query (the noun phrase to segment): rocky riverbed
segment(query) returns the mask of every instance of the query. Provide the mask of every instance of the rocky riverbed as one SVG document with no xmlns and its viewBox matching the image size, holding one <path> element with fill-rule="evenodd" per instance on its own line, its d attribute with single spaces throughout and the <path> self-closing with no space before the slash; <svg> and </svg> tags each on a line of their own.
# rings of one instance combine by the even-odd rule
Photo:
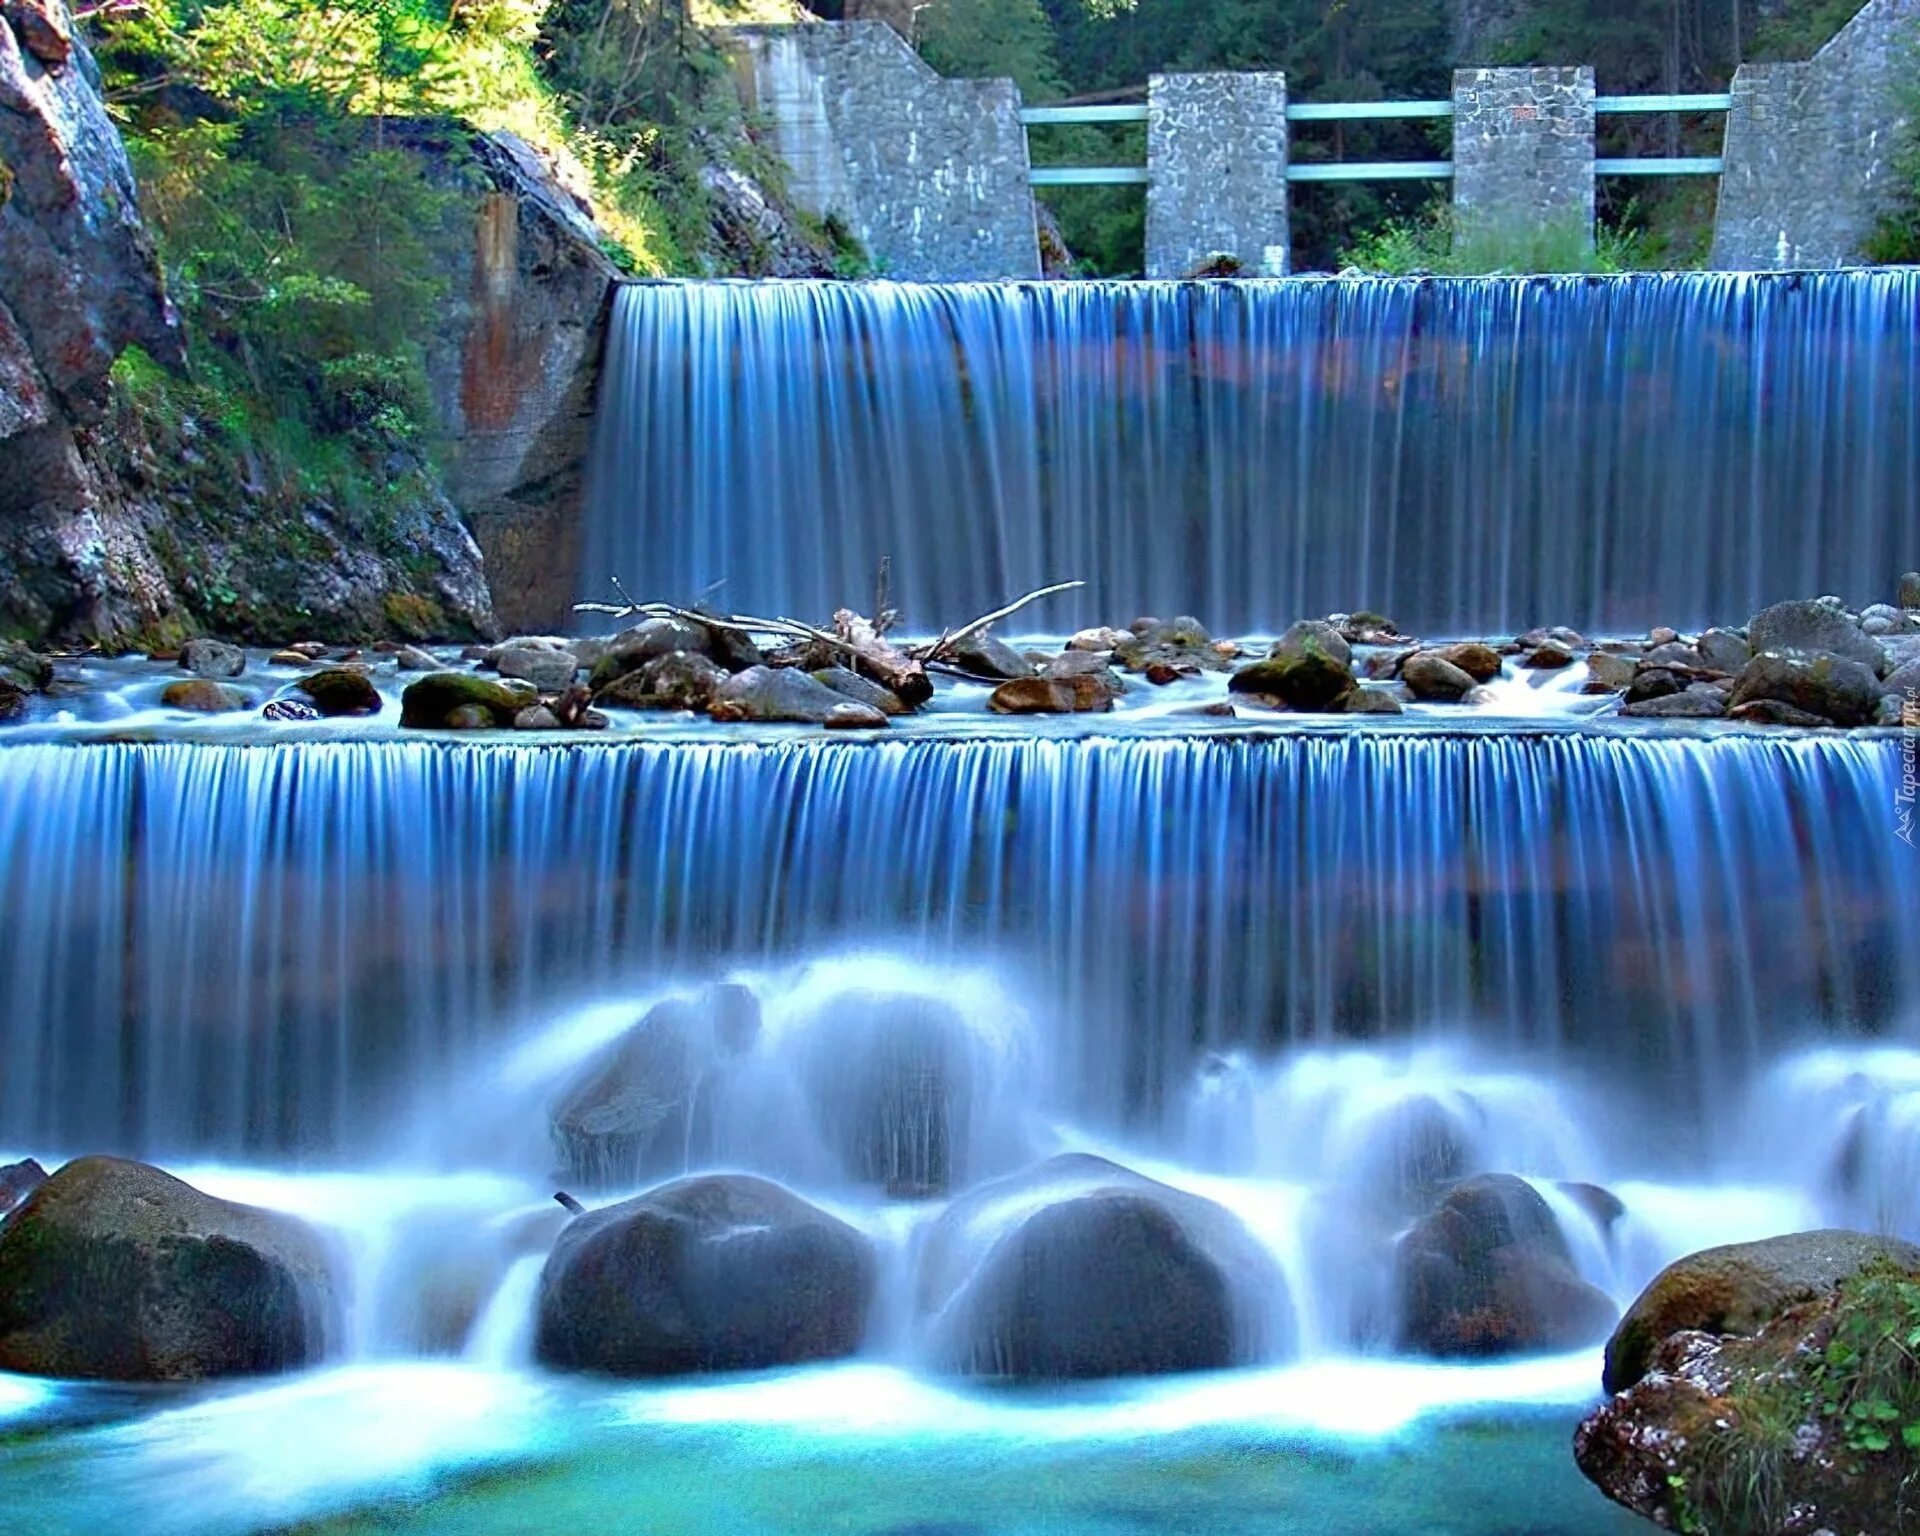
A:
<svg viewBox="0 0 1920 1536">
<path fill-rule="evenodd" d="M 1590 638 L 1562 626 L 1513 636 L 1427 641 L 1401 634 L 1387 617 L 1364 613 L 1298 621 L 1278 637 L 1216 638 L 1198 618 L 1142 619 L 1046 640 L 976 632 L 955 645 L 902 647 L 901 655 L 926 656 L 921 689 L 903 691 L 826 630 L 807 640 L 749 633 L 713 616 L 659 616 L 595 637 L 527 636 L 454 650 L 393 641 L 347 648 L 295 637 L 271 652 L 204 638 L 150 657 L 40 656 L 13 645 L 0 658 L 0 718 L 19 730 L 77 734 L 353 732 L 703 734 L 749 725 L 859 732 L 918 730 L 1009 733 L 1039 729 L 1045 716 L 1187 731 L 1399 717 L 1489 728 L 1581 720 L 1803 729 L 1897 727 L 1920 719 L 1920 605 L 1920 575 L 1906 575 L 1889 602 L 1849 609 L 1838 597 L 1783 602 L 1734 624 L 1686 634 L 1665 627 L 1634 638 Z"/>
</svg>

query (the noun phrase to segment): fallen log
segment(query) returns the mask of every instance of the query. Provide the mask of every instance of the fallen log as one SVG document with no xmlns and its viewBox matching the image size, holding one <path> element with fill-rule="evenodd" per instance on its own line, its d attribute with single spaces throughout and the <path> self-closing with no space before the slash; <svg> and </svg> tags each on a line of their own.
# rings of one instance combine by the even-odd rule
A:
<svg viewBox="0 0 1920 1536">
<path fill-rule="evenodd" d="M 888 688 L 910 707 L 922 704 L 932 696 L 933 684 L 923 662 L 894 647 L 882 637 L 871 620 L 844 607 L 835 613 L 835 632 L 853 657 L 856 669 Z"/>
</svg>

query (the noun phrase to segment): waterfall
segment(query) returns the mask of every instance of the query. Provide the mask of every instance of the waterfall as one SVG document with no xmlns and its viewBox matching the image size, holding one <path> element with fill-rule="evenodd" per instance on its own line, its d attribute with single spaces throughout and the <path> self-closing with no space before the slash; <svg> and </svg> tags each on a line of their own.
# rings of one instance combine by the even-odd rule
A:
<svg viewBox="0 0 1920 1536">
<path fill-rule="evenodd" d="M 13 1146 L 173 1155 L 362 1158 L 429 1105 L 472 1119 L 461 1073 L 575 1002 L 655 995 L 664 987 L 861 951 L 936 977 L 978 966 L 1029 1014 L 1037 1083 L 1082 1123 L 1177 1144 L 1191 1133 L 1196 1073 L 1221 1082 L 1289 1046 L 1330 1050 L 1446 1044 L 1628 1084 L 1680 1150 L 1728 1123 L 1734 1087 L 1802 1043 L 1893 1035 L 1912 986 L 1916 868 L 1891 826 L 1900 744 L 1861 736 L 1672 738 L 1638 734 L 1444 735 L 1385 732 L 1137 739 L 642 744 L 579 749 L 388 742 L 285 746 L 23 745 L 0 752 L 0 929 L 9 953 L 0 1030 L 0 1125 Z M 988 987 L 971 1006 L 990 1042 L 1003 993 Z M 804 1019 L 787 1037 L 804 1061 Z"/>
<path fill-rule="evenodd" d="M 625 286 L 616 302 L 591 474 L 582 592 L 604 600 L 616 576 L 632 592 L 687 602 L 709 593 L 731 611 L 823 615 L 870 593 L 883 555 L 909 626 L 931 631 L 1055 579 L 1084 578 L 1087 590 L 1046 610 L 1054 628 L 1191 612 L 1222 633 L 1279 629 L 1302 615 L 1373 608 L 1420 633 L 1516 632 L 1539 623 L 1616 632 L 1739 621 L 1768 602 L 1825 590 L 1873 602 L 1912 560 L 1920 473 L 1920 271 L 1786 275 L 1711 274 L 1595 278 L 969 285 L 714 282 Z"/>
</svg>

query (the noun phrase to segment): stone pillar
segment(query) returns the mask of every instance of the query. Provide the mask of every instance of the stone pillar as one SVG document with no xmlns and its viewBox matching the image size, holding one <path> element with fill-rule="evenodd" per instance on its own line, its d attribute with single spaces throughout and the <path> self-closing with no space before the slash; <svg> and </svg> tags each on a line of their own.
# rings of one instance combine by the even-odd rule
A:
<svg viewBox="0 0 1920 1536">
<path fill-rule="evenodd" d="M 1454 210 L 1456 239 L 1533 242 L 1562 229 L 1591 245 L 1595 214 L 1595 78 L 1592 68 L 1461 69 L 1454 74 Z"/>
<path fill-rule="evenodd" d="M 1176 278 L 1190 274 L 1218 256 L 1232 257 L 1246 274 L 1285 275 L 1289 262 L 1287 89 L 1283 73 L 1154 74 L 1149 81 L 1148 180 L 1146 219 L 1146 275 L 1151 278 Z"/>
<path fill-rule="evenodd" d="M 1750 270 L 1835 267 L 1860 260 L 1873 229 L 1903 193 L 1899 166 L 1890 150 L 1909 129 L 1909 83 L 1920 68 L 1920 0 L 1873 0 L 1810 62 L 1743 65 L 1734 79 L 1724 152 L 1725 161 L 1711 262 L 1717 269 Z"/>
<path fill-rule="evenodd" d="M 885 276 L 920 281 L 1020 279 L 1041 275 L 1020 96 L 1011 80 L 948 80 L 935 73 L 890 26 L 878 20 L 730 28 L 721 33 L 737 54 L 747 103 L 771 122 L 775 143 L 791 173 L 789 188 L 797 204 L 816 214 L 842 217 Z"/>
</svg>

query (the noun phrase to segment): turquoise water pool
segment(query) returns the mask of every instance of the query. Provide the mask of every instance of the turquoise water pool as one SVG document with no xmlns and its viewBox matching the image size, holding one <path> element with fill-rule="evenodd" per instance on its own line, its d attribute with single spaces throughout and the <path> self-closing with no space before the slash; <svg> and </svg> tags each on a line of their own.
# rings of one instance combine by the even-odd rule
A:
<svg viewBox="0 0 1920 1536">
<path fill-rule="evenodd" d="M 1214 1532 L 1261 1536 L 1624 1536 L 1645 1526 L 1608 1505 L 1574 1469 L 1568 1443 L 1582 1405 L 1566 1401 L 1563 1361 L 1487 1371 L 1485 1391 L 1530 1394 L 1532 1401 L 1434 1406 L 1463 1388 L 1459 1369 L 1355 1366 L 1348 1372 L 1247 1372 L 1180 1383 L 1041 1395 L 949 1392 L 887 1368 L 860 1365 L 684 1387 L 618 1387 L 448 1364 L 378 1364 L 220 1393 L 127 1392 L 0 1379 L 0 1500 L 10 1530 L 42 1536 L 421 1533 L 425 1536 L 642 1533 L 652 1536 L 1108 1536 Z M 1316 1390 L 1328 1392 L 1330 1421 L 1357 1423 L 1377 1387 L 1381 1428 L 1329 1434 L 1299 1422 Z"/>
</svg>

